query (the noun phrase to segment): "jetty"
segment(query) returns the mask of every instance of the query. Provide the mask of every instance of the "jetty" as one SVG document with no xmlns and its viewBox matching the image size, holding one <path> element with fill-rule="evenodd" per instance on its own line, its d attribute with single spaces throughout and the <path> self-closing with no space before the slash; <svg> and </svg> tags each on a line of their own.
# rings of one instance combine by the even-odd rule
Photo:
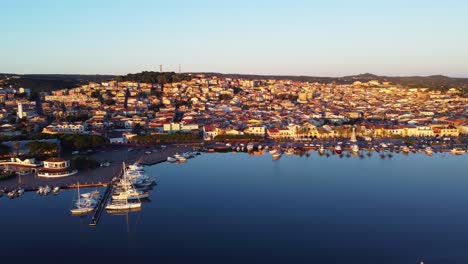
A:
<svg viewBox="0 0 468 264">
<path fill-rule="evenodd" d="M 111 196 L 113 183 L 111 182 L 112 183 L 108 183 L 106 190 L 102 198 L 99 202 L 93 215 L 91 219 L 91 221 L 89 225 L 93 227 L 96 227 L 102 214 L 103 209 L 104 210 L 108 200 L 110 196 Z"/>
</svg>

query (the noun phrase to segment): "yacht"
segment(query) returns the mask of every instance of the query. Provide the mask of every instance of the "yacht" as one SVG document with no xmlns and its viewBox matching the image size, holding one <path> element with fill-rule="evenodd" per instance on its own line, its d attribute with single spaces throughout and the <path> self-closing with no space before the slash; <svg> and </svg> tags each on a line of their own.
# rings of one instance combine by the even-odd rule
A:
<svg viewBox="0 0 468 264">
<path fill-rule="evenodd" d="M 149 197 L 149 193 L 147 192 L 141 192 L 137 191 L 132 188 L 133 189 L 129 189 L 122 191 L 118 192 L 112 195 L 112 199 L 120 201 L 121 200 L 137 200 L 144 199 Z"/>
<path fill-rule="evenodd" d="M 100 197 L 95 196 L 96 192 L 92 192 L 83 194 L 80 195 L 79 188 L 79 184 L 78 182 L 77 189 L 77 198 L 78 198 L 74 204 L 73 208 L 69 211 L 74 215 L 78 215 L 87 214 L 91 212 L 95 209 L 98 204 L 98 199 L 100 199 Z"/>
<path fill-rule="evenodd" d="M 465 153 L 465 150 L 463 150 L 459 148 L 453 148 L 451 151 L 452 154 L 457 155 L 461 155 Z"/>
<path fill-rule="evenodd" d="M 106 207 L 107 210 L 127 210 L 131 209 L 140 208 L 141 206 L 141 202 L 133 202 L 129 203 L 129 202 L 125 200 L 126 201 L 112 201 L 107 204 Z"/>
</svg>

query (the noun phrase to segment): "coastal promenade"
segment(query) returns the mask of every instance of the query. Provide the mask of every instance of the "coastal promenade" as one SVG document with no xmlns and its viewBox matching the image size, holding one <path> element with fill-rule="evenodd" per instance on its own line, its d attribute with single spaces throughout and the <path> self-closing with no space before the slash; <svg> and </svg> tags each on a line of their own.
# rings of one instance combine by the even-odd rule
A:
<svg viewBox="0 0 468 264">
<path fill-rule="evenodd" d="M 34 174 L 19 176 L 9 179 L 0 181 L 0 189 L 10 190 L 21 187 L 28 191 L 33 191 L 37 190 L 39 186 L 48 186 L 53 187 L 57 186 L 61 188 L 75 188 L 78 181 L 81 187 L 106 186 L 114 177 L 118 176 L 122 168 L 123 162 L 130 164 L 137 162 L 146 165 L 150 165 L 166 161 L 167 157 L 175 154 L 193 150 L 193 146 L 185 145 L 169 145 L 163 149 L 150 149 L 143 147 L 134 147 L 130 148 L 122 146 L 118 148 L 99 151 L 91 156 L 101 163 L 108 162 L 111 164 L 106 167 L 101 167 L 94 169 L 79 170 L 77 174 L 72 176 L 60 178 L 41 178 Z"/>
</svg>

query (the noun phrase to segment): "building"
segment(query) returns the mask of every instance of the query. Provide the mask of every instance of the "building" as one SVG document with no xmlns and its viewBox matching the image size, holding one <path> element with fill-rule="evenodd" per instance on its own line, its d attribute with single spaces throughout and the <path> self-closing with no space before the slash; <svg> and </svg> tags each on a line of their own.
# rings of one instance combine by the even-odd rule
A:
<svg viewBox="0 0 468 264">
<path fill-rule="evenodd" d="M 56 178 L 65 177 L 73 175 L 77 173 L 77 170 L 72 170 L 70 167 L 70 162 L 71 161 L 60 158 L 50 158 L 45 161 L 44 162 L 44 167 L 40 169 L 39 168 L 38 175 L 39 177 L 52 178 Z"/>
</svg>

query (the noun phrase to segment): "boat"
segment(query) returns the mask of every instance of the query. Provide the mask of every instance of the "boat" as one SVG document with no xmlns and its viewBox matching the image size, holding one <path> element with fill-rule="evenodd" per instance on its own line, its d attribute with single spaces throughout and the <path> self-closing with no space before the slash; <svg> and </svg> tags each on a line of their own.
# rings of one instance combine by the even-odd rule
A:
<svg viewBox="0 0 468 264">
<path fill-rule="evenodd" d="M 274 154 L 278 152 L 276 149 L 273 149 L 268 152 L 273 155 Z"/>
<path fill-rule="evenodd" d="M 320 145 L 319 150 L 319 154 L 322 155 L 324 154 L 325 150 L 323 145 Z"/>
<path fill-rule="evenodd" d="M 25 190 L 23 188 L 19 188 L 17 191 L 16 196 L 17 194 L 17 198 L 18 197 L 23 195 Z"/>
<path fill-rule="evenodd" d="M 247 151 L 252 151 L 254 147 L 255 146 L 251 143 L 249 143 L 249 145 L 248 143 L 246 147 Z"/>
<path fill-rule="evenodd" d="M 351 148 L 352 152 L 356 154 L 357 153 L 359 152 L 359 146 L 357 144 L 353 144 Z"/>
<path fill-rule="evenodd" d="M 8 195 L 8 198 L 12 199 L 16 197 L 17 195 L 17 190 L 16 189 L 12 190 L 13 191 L 8 192 L 7 197 Z"/>
<path fill-rule="evenodd" d="M 342 149 L 340 145 L 336 145 L 335 147 L 335 151 L 337 154 L 341 154 L 342 153 Z"/>
<path fill-rule="evenodd" d="M 433 154 L 433 151 L 431 147 L 426 147 L 425 149 L 425 153 L 430 156 L 431 155 Z"/>
<path fill-rule="evenodd" d="M 91 193 L 84 194 L 84 198 L 82 193 L 82 195 L 80 195 L 79 188 L 79 183 L 77 183 L 77 194 L 78 200 L 72 204 L 74 204 L 74 207 L 70 209 L 70 211 L 73 215 L 80 215 L 87 214 L 93 211 L 96 207 L 98 203 L 98 201 L 93 197 L 95 196 L 90 195 Z"/>
<path fill-rule="evenodd" d="M 177 162 L 177 159 L 173 157 L 167 157 L 167 161 L 173 163 Z"/>
<path fill-rule="evenodd" d="M 44 190 L 44 187 L 43 186 L 39 186 L 37 191 L 36 192 L 37 194 L 42 195 Z"/>
<path fill-rule="evenodd" d="M 410 148 L 406 146 L 402 146 L 401 149 L 401 151 L 405 153 L 409 153 L 410 149 Z"/>
<path fill-rule="evenodd" d="M 461 155 L 465 153 L 466 153 L 466 151 L 462 149 L 458 148 L 452 148 L 450 152 L 455 155 Z"/>
<path fill-rule="evenodd" d="M 60 187 L 57 186 L 52 189 L 54 190 L 52 190 L 55 195 L 57 195 L 60 191 Z"/>
<path fill-rule="evenodd" d="M 278 159 L 281 157 L 281 153 L 279 152 L 275 152 L 277 153 L 272 154 L 273 160 L 277 160 Z"/>
<path fill-rule="evenodd" d="M 123 210 L 128 210 L 138 208 L 142 207 L 141 206 L 141 202 L 129 202 L 125 200 L 126 201 L 115 201 L 113 200 L 106 205 L 106 209 L 109 210 L 116 210 L 114 211 Z"/>
<path fill-rule="evenodd" d="M 149 193 L 147 192 L 141 192 L 134 190 L 134 188 L 130 189 L 129 189 L 122 191 L 120 191 L 112 195 L 112 199 L 120 201 L 121 200 L 137 200 L 144 199 L 149 197 Z"/>
<path fill-rule="evenodd" d="M 43 195 L 48 195 L 51 191 L 51 189 L 48 185 L 44 187 L 43 191 Z"/>
<path fill-rule="evenodd" d="M 293 149 L 295 148 L 288 148 L 285 153 L 285 154 L 289 155 L 293 155 L 295 150 Z"/>
</svg>

